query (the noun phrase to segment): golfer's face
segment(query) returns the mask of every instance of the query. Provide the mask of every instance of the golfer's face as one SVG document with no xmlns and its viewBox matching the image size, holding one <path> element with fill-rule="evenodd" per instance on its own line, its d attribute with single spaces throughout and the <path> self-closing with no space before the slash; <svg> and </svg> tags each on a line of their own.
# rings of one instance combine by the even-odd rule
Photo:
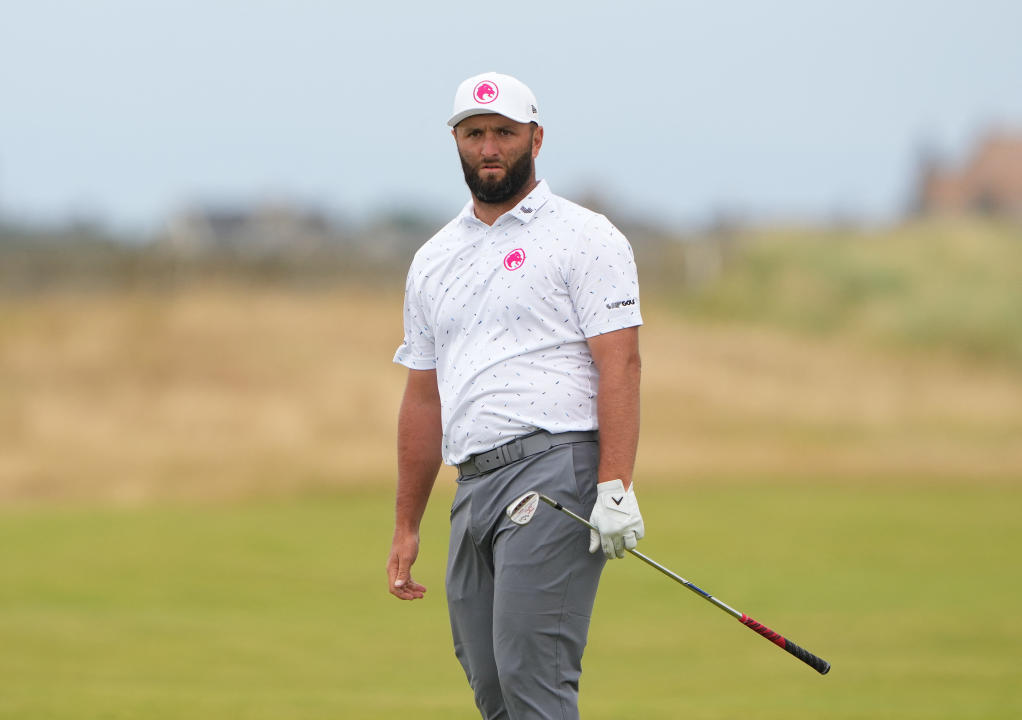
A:
<svg viewBox="0 0 1022 720">
<path fill-rule="evenodd" d="M 459 123 L 453 132 L 462 160 L 481 183 L 488 185 L 500 183 L 506 178 L 512 167 L 526 155 L 535 158 L 538 153 L 541 135 L 532 123 L 520 123 L 498 114 L 483 114 L 469 117 Z"/>
</svg>

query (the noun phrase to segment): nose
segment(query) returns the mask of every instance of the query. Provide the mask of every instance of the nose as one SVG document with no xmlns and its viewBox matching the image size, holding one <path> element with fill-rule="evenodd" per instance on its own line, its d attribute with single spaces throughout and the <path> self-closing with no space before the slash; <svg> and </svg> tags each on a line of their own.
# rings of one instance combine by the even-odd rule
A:
<svg viewBox="0 0 1022 720">
<path fill-rule="evenodd" d="M 480 149 L 484 158 L 495 158 L 499 153 L 498 143 L 495 135 L 491 133 L 485 133 L 482 144 Z"/>
</svg>

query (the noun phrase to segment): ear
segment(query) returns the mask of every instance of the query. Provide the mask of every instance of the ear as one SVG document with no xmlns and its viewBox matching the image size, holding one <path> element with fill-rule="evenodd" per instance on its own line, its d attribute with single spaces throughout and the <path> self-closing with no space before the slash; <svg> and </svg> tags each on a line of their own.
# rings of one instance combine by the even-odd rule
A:
<svg viewBox="0 0 1022 720">
<path fill-rule="evenodd" d="M 544 134 L 544 128 L 541 126 L 537 126 L 533 133 L 532 142 L 532 156 L 534 160 L 537 157 L 542 146 Z"/>
</svg>

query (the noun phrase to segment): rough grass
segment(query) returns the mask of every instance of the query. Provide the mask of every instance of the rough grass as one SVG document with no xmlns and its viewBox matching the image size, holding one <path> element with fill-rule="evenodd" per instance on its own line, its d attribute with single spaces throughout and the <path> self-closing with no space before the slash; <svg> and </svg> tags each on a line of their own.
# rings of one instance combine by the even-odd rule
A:
<svg viewBox="0 0 1022 720">
<path fill-rule="evenodd" d="M 369 298 L 357 292 L 305 293 L 233 288 L 174 294 L 140 292 L 45 296 L 0 303 L 0 497 L 38 499 L 103 497 L 124 502 L 180 497 L 225 497 L 330 485 L 357 485 L 390 469 L 395 412 L 402 388 L 402 375 L 389 361 L 399 339 L 400 300 Z"/>
<path fill-rule="evenodd" d="M 306 293 L 222 286 L 175 294 L 143 292 L 58 295 L 0 300 L 0 501 L 105 500 L 131 504 L 158 499 L 221 498 L 387 482 L 393 470 L 395 419 L 405 372 L 390 361 L 400 337 L 400 298 L 344 289 Z M 1022 377 L 1019 371 L 963 355 L 938 355 L 876 347 L 848 335 L 812 338 L 767 325 L 708 323 L 679 314 L 653 293 L 643 307 L 646 323 L 640 335 L 644 362 L 643 423 L 638 476 L 652 482 L 677 479 L 808 478 L 818 481 L 875 476 L 898 479 L 1012 481 L 1022 476 Z"/>
<path fill-rule="evenodd" d="M 795 329 L 820 336 L 845 335 L 893 346 L 947 352 L 1022 367 L 1022 225 L 972 219 L 953 222 L 917 222 L 900 228 L 858 232 L 844 231 L 773 230 L 749 233 L 737 240 L 720 279 L 681 299 L 681 306 L 692 315 L 732 322 L 736 320 Z"/>
</svg>

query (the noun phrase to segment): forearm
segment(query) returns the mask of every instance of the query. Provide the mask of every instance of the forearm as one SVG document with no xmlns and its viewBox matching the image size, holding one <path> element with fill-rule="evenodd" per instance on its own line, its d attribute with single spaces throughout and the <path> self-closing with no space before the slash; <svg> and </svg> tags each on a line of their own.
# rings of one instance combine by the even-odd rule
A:
<svg viewBox="0 0 1022 720">
<path fill-rule="evenodd" d="M 638 354 L 634 353 L 613 362 L 604 362 L 600 372 L 597 400 L 597 411 L 599 427 L 600 457 L 598 472 L 598 483 L 621 478 L 626 489 L 630 486 L 636 457 L 639 433 L 639 393 L 641 366 Z"/>
<path fill-rule="evenodd" d="M 598 484 L 597 497 L 590 519 L 596 530 L 590 533 L 590 554 L 602 547 L 606 558 L 620 558 L 644 536 L 644 527 L 634 492 L 630 492 L 639 434 L 639 390 L 641 366 L 638 348 L 638 327 L 630 327 L 590 338 L 589 345 L 598 373 L 597 404 L 597 418 L 599 426 L 600 457 L 597 475 Z"/>
<path fill-rule="evenodd" d="M 406 392 L 399 414 L 398 425 L 398 476 L 396 498 L 395 533 L 417 532 L 441 464 L 441 424 L 439 399 L 416 397 Z"/>
</svg>

